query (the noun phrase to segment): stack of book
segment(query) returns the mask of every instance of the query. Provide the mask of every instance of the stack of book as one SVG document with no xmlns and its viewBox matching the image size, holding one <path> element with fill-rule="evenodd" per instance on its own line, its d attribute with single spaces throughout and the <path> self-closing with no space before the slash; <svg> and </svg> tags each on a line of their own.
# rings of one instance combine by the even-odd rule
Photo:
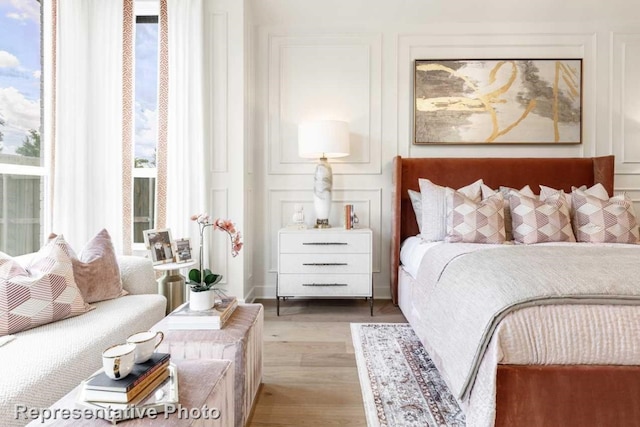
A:
<svg viewBox="0 0 640 427">
<path fill-rule="evenodd" d="M 142 401 L 168 378 L 170 374 L 169 366 L 170 364 L 170 355 L 166 353 L 154 353 L 150 359 L 146 362 L 134 365 L 132 372 L 124 378 L 119 380 L 110 379 L 103 371 L 100 371 L 86 381 L 81 392 L 81 397 L 83 401 L 110 403 L 125 403 L 134 405 Z"/>
<path fill-rule="evenodd" d="M 84 410 L 92 410 L 94 418 L 102 418 L 114 424 L 127 419 L 144 417 L 165 412 L 168 406 L 178 404 L 178 376 L 176 366 L 171 363 L 169 354 L 163 353 L 154 353 L 150 360 L 144 363 L 134 365 L 133 371 L 123 379 L 116 381 L 107 377 L 101 369 L 81 384 L 75 405 Z"/>
<path fill-rule="evenodd" d="M 167 320 L 168 329 L 184 330 L 203 329 L 222 329 L 238 305 L 237 298 L 232 296 L 225 296 L 215 307 L 208 310 L 200 311 L 194 311 L 189 308 L 189 302 L 185 303 L 168 315 Z"/>
</svg>

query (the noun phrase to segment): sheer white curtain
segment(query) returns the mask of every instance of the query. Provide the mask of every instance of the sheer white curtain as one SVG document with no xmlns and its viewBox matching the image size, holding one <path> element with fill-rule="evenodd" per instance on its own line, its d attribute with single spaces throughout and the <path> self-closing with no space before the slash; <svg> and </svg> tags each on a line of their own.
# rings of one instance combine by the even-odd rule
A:
<svg viewBox="0 0 640 427">
<path fill-rule="evenodd" d="M 111 233 L 117 251 L 122 253 L 123 159 L 123 65 L 123 0 L 58 0 L 57 43 L 57 61 L 55 137 L 56 141 L 52 217 L 52 231 L 64 235 L 78 252 L 87 241 L 104 227 Z"/>
<path fill-rule="evenodd" d="M 204 55 L 203 0 L 166 0 L 168 29 L 168 96 L 167 161 L 166 226 L 171 229 L 174 238 L 191 237 L 194 257 L 197 257 L 199 241 L 199 228 L 188 219 L 192 214 L 206 212 L 206 188 L 207 170 L 205 166 L 205 148 L 206 128 L 204 120 L 205 104 Z M 212 236 L 208 236 L 209 242 Z"/>
</svg>

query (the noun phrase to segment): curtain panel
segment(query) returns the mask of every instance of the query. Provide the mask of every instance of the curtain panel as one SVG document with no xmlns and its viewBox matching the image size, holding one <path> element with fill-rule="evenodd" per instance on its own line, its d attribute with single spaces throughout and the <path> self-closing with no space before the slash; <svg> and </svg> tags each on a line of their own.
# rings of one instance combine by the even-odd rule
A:
<svg viewBox="0 0 640 427">
<path fill-rule="evenodd" d="M 160 57 L 162 62 L 163 55 L 162 51 L 166 48 L 167 68 L 166 149 L 159 144 L 158 182 L 163 181 L 159 174 L 166 174 L 166 226 L 171 229 L 174 238 L 190 237 L 195 254 L 199 244 L 199 228 L 189 220 L 191 215 L 206 211 L 206 186 L 207 175 L 205 165 L 207 133 L 205 119 L 204 29 L 203 25 L 204 7 L 203 0 L 160 0 Z M 161 105 L 159 121 L 163 121 Z M 159 205 L 157 211 L 162 214 L 163 210 Z M 205 246 L 205 259 L 208 259 L 207 250 Z M 165 155 L 166 163 L 159 158 Z M 159 130 L 165 126 L 159 122 Z M 158 218 L 158 223 L 162 225 L 162 218 Z M 161 74 L 165 68 L 161 64 Z M 209 236 L 208 242 L 213 241 Z M 162 197 L 159 193 L 158 200 Z"/>
<path fill-rule="evenodd" d="M 103 228 L 108 229 L 118 253 L 129 253 L 131 246 L 131 187 L 133 116 L 133 82 L 132 78 L 134 21 L 133 16 L 133 0 L 65 0 L 56 2 L 57 8 L 55 27 L 55 101 L 54 134 L 55 142 L 52 208 L 51 216 L 52 232 L 63 233 L 74 248 L 82 248 L 87 241 Z"/>
</svg>

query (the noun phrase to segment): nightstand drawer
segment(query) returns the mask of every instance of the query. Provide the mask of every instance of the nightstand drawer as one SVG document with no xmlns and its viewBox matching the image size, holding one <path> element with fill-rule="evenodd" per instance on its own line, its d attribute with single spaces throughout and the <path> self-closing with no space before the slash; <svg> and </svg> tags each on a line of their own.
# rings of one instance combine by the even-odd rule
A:
<svg viewBox="0 0 640 427">
<path fill-rule="evenodd" d="M 306 254 L 284 254 L 280 255 L 280 259 L 279 272 L 284 274 L 293 273 L 311 274 L 322 273 L 359 273 L 368 274 L 370 270 L 370 256 L 368 253 L 324 254 Z"/>
<path fill-rule="evenodd" d="M 280 233 L 280 253 L 369 253 L 370 249 L 370 233 L 356 233 L 342 232 L 338 233 L 326 232 L 312 232 L 308 233 Z"/>
<path fill-rule="evenodd" d="M 371 280 L 370 275 L 366 274 L 280 274 L 278 281 L 278 294 L 281 296 L 338 296 L 342 297 L 347 296 L 360 296 L 364 297 L 371 296 Z"/>
</svg>

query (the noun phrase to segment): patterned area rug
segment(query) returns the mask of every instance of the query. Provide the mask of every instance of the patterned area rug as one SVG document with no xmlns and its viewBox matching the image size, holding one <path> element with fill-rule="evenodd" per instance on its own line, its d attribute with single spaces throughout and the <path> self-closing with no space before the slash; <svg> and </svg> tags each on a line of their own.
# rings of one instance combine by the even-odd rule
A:
<svg viewBox="0 0 640 427">
<path fill-rule="evenodd" d="M 449 390 L 432 361 L 412 329 L 408 324 L 360 324 L 352 323 L 351 328 L 367 421 L 369 427 L 423 427 L 430 426 L 460 427 L 465 426 L 465 418 L 456 400 Z"/>
</svg>

